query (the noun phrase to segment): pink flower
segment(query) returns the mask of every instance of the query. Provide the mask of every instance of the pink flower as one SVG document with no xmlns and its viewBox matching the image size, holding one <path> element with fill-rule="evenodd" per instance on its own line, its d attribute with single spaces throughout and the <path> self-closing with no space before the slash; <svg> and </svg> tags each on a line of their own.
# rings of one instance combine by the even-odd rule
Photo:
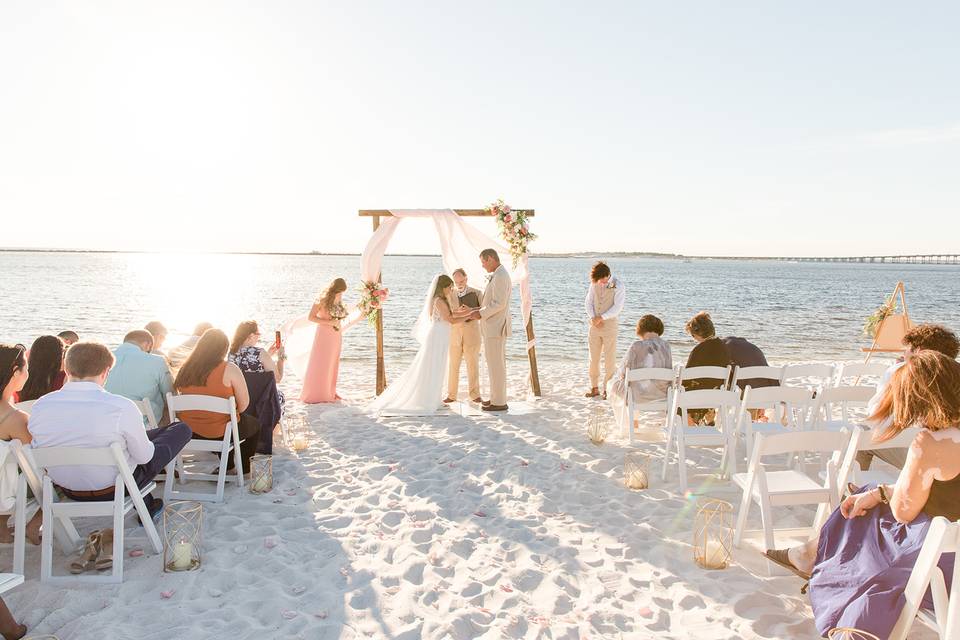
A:
<svg viewBox="0 0 960 640">
<path fill-rule="evenodd" d="M 505 223 L 509 223 L 513 221 L 513 217 L 510 213 L 506 213 L 503 218 Z"/>
<path fill-rule="evenodd" d="M 381 306 L 379 300 L 371 300 L 370 305 L 373 309 L 377 309 Z"/>
</svg>

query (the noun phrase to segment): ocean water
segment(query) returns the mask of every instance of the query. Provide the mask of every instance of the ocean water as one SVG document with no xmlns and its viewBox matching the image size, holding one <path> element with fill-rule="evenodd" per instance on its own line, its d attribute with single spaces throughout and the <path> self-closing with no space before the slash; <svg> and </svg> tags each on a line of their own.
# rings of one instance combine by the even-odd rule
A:
<svg viewBox="0 0 960 640">
<path fill-rule="evenodd" d="M 285 320 L 304 313 L 332 277 L 344 277 L 351 288 L 346 297 L 347 303 L 357 300 L 358 256 L 326 256 L 131 254 L 0 252 L 0 270 L 3 274 L 0 341 L 29 343 L 38 335 L 72 329 L 84 337 L 116 344 L 126 332 L 158 318 L 172 331 L 167 346 L 173 346 L 201 320 L 210 321 L 230 334 L 239 320 L 257 319 L 266 340 Z M 698 310 L 709 310 L 720 335 L 742 335 L 762 347 L 771 361 L 859 359 L 867 340 L 861 334 L 862 322 L 903 279 L 910 313 L 915 322 L 939 322 L 960 331 L 960 267 L 944 265 L 890 265 L 630 258 L 607 261 L 627 288 L 627 304 L 621 319 L 621 354 L 632 339 L 636 319 L 649 312 L 662 318 L 677 359 L 684 358 L 694 343 L 683 331 L 683 323 Z M 587 322 L 583 304 L 591 258 L 533 258 L 530 262 L 538 356 L 541 362 L 585 360 Z M 385 338 L 388 363 L 395 366 L 411 360 L 416 346 L 409 333 L 431 277 L 442 268 L 439 257 L 386 256 L 383 268 L 384 282 L 392 292 L 385 309 Z M 344 360 L 374 360 L 374 331 L 363 323 L 345 334 Z M 523 359 L 524 336 L 519 317 L 519 302 L 515 289 L 515 321 L 509 356 Z"/>
</svg>

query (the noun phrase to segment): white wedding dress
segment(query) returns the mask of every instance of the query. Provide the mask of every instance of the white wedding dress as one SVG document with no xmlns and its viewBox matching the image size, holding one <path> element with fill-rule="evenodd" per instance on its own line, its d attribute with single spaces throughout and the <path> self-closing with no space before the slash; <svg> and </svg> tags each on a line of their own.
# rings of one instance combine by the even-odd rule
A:
<svg viewBox="0 0 960 640">
<path fill-rule="evenodd" d="M 436 415 L 446 406 L 442 403 L 448 365 L 451 324 L 441 318 L 436 306 L 443 303 L 432 296 L 438 279 L 434 278 L 428 293 L 424 309 L 415 326 L 414 335 L 420 343 L 420 347 L 414 359 L 406 371 L 384 390 L 382 394 L 371 403 L 370 409 L 381 415 L 417 416 Z"/>
</svg>

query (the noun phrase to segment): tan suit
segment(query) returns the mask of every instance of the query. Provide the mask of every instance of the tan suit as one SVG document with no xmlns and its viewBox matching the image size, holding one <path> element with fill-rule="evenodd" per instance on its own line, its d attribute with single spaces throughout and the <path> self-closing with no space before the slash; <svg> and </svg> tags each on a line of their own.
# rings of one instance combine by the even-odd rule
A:
<svg viewBox="0 0 960 640">
<path fill-rule="evenodd" d="M 461 323 L 455 323 L 451 325 L 449 356 L 448 385 L 447 397 L 456 400 L 458 396 L 461 360 L 466 360 L 469 392 L 467 397 L 472 400 L 480 397 L 479 370 L 479 355 L 481 343 L 480 323 L 474 319 Z M 451 308 L 456 309 L 460 306 L 459 295 L 455 292 L 451 297 Z M 476 294 L 478 301 L 481 296 L 481 291 L 467 286 L 462 294 L 472 293 Z"/>
<path fill-rule="evenodd" d="M 618 318 L 604 319 L 603 327 L 596 327 L 591 324 L 588 331 L 589 361 L 589 376 L 591 388 L 604 389 L 616 370 L 616 344 L 618 329 Z M 600 316 L 610 310 L 614 305 L 616 288 L 608 286 L 600 286 L 593 284 L 593 316 Z M 603 385 L 599 384 L 601 354 L 604 362 L 604 374 Z"/>
<path fill-rule="evenodd" d="M 510 300 L 512 285 L 506 269 L 501 264 L 490 276 L 482 296 L 480 313 L 481 317 L 480 326 L 489 378 L 490 392 L 490 404 L 497 406 L 506 405 L 506 340 L 511 334 Z"/>
</svg>

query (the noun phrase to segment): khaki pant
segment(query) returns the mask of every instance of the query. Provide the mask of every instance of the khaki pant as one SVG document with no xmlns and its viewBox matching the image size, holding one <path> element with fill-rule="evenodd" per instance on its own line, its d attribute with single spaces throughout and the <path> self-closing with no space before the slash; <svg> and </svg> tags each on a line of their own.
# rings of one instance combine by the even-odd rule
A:
<svg viewBox="0 0 960 640">
<path fill-rule="evenodd" d="M 589 359 L 589 375 L 591 388 L 599 388 L 604 389 L 616 370 L 616 345 L 618 326 L 618 319 L 605 320 L 602 327 L 594 327 L 591 323 L 588 333 Z M 599 384 L 601 353 L 604 361 L 604 374 L 603 385 Z"/>
<path fill-rule="evenodd" d="M 479 323 L 475 321 L 452 325 L 449 352 L 448 388 L 447 397 L 456 400 L 458 396 L 461 360 L 465 360 L 468 380 L 468 398 L 472 400 L 481 397 L 479 378 L 479 355 L 481 343 Z"/>
<path fill-rule="evenodd" d="M 483 336 L 483 343 L 489 379 L 490 395 L 489 400 L 492 405 L 499 406 L 505 405 L 507 397 L 506 386 L 506 365 L 505 336 Z"/>
</svg>

